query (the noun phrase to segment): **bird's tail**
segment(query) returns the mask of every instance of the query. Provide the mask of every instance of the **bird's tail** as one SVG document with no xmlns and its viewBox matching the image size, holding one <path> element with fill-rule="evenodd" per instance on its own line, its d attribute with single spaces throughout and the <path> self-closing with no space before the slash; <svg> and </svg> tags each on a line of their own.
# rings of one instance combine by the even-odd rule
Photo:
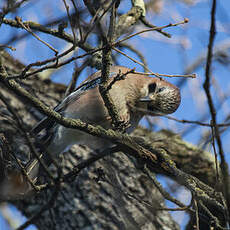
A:
<svg viewBox="0 0 230 230">
<path fill-rule="evenodd" d="M 29 161 L 24 168 L 25 169 L 14 169 L 9 171 L 5 170 L 6 171 L 4 176 L 1 182 L 0 183 L 0 199 L 6 200 L 19 199 L 24 197 L 29 194 L 33 193 L 34 189 L 34 185 L 36 184 L 39 174 L 40 168 L 40 164 L 38 160 L 34 158 Z M 40 154 L 40 159 L 44 158 L 43 154 Z"/>
</svg>

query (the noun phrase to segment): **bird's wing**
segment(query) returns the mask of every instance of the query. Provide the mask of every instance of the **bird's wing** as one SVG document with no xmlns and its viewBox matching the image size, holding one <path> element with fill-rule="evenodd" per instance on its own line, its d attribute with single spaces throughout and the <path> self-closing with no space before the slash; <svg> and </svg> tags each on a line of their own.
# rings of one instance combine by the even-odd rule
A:
<svg viewBox="0 0 230 230">
<path fill-rule="evenodd" d="M 64 111 L 67 106 L 77 100 L 90 89 L 96 88 L 101 82 L 100 72 L 96 72 L 98 73 L 92 75 L 87 79 L 68 96 L 58 105 L 54 108 L 55 111 L 61 113 Z M 30 133 L 34 135 L 36 135 L 40 133 L 43 129 L 48 129 L 52 128 L 55 123 L 55 122 L 52 118 L 48 117 L 46 117 L 43 119 L 34 127 L 33 128 Z M 111 72 L 109 77 L 114 77 L 117 73 L 115 72 Z"/>
</svg>

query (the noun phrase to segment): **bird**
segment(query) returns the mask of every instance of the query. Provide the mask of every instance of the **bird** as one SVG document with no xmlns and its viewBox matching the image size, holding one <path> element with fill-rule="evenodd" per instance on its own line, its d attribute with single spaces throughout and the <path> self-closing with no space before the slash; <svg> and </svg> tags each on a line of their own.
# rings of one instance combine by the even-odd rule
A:
<svg viewBox="0 0 230 230">
<path fill-rule="evenodd" d="M 120 66 L 111 66 L 110 69 L 108 84 L 112 84 L 108 92 L 117 110 L 119 115 L 123 122 L 129 124 L 125 132 L 130 133 L 137 127 L 139 122 L 145 115 L 160 116 L 170 114 L 176 111 L 179 106 L 181 101 L 181 97 L 179 88 L 162 78 L 152 77 L 145 74 L 137 73 L 126 67 Z M 102 82 L 102 72 L 98 71 L 90 76 L 78 87 L 58 105 L 53 110 L 68 118 L 79 119 L 88 124 L 95 125 L 99 125 L 106 129 L 114 128 L 112 124 L 112 120 L 101 96 L 99 87 Z M 74 144 L 86 145 L 93 150 L 102 150 L 112 145 L 110 141 L 94 136 L 80 130 L 64 127 L 48 117 L 44 117 L 31 131 L 32 135 L 37 135 L 45 128 L 46 134 L 41 137 L 39 141 L 41 145 L 46 146 L 45 151 L 48 154 L 42 154 L 46 162 L 50 161 L 49 156 L 54 159 Z M 39 171 L 39 161 L 34 157 L 25 167 L 29 177 L 35 182 Z"/>
<path fill-rule="evenodd" d="M 130 124 L 130 127 L 125 131 L 128 133 L 132 132 L 136 127 L 143 116 L 148 115 L 157 116 L 170 114 L 176 111 L 180 104 L 181 98 L 179 89 L 174 85 L 162 79 L 150 77 L 145 75 L 132 73 L 131 69 L 120 66 L 115 66 L 110 68 L 109 82 L 110 82 L 120 75 L 125 75 L 124 79 L 115 81 L 110 90 L 108 91 L 112 99 L 115 106 L 119 112 L 119 115 L 124 122 Z M 63 100 L 55 109 L 55 110 L 65 117 L 82 120 L 84 122 L 94 125 L 99 125 L 106 129 L 112 128 L 112 122 L 99 90 L 99 86 L 102 80 L 100 70 L 89 77 L 72 93 Z M 48 117 L 46 117 L 34 127 L 31 133 L 37 135 L 46 124 L 47 135 L 42 138 L 43 142 L 48 146 L 46 150 L 53 156 L 57 156 L 68 148 L 74 144 L 86 145 L 92 149 L 99 149 L 103 148 L 108 144 L 104 139 L 96 137 L 78 130 L 76 129 L 67 128 L 55 122 Z"/>
</svg>

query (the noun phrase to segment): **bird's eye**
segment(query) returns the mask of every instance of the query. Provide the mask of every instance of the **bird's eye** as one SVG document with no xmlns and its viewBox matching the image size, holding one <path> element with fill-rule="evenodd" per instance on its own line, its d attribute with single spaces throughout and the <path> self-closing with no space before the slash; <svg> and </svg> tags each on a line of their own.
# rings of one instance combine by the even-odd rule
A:
<svg viewBox="0 0 230 230">
<path fill-rule="evenodd" d="M 165 90 L 165 87 L 161 87 L 163 88 L 159 88 L 158 91 L 159 92 L 163 92 L 161 91 Z"/>
<path fill-rule="evenodd" d="M 149 87 L 149 93 L 154 93 L 156 89 L 156 83 L 151 83 L 153 84 L 149 84 L 148 89 Z"/>
</svg>

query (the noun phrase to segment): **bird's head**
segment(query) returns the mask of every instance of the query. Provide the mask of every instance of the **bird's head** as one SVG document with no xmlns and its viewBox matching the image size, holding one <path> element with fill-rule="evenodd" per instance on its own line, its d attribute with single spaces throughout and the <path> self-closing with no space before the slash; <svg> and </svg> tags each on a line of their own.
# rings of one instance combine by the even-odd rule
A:
<svg viewBox="0 0 230 230">
<path fill-rule="evenodd" d="M 180 90 L 174 85 L 168 82 L 161 79 L 159 79 L 153 78 L 152 82 L 149 82 L 145 91 L 145 96 L 140 98 L 141 106 L 143 108 L 146 110 L 145 113 L 147 115 L 165 115 L 170 114 L 176 111 L 179 106 L 181 101 Z"/>
</svg>

